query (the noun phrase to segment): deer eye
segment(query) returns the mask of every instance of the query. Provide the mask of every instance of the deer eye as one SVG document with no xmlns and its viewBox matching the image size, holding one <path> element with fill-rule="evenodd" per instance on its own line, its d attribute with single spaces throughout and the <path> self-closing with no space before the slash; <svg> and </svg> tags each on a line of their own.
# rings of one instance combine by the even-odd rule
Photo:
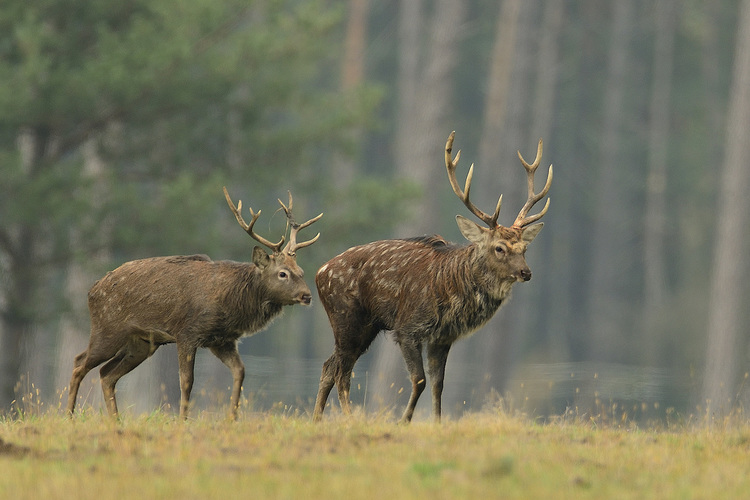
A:
<svg viewBox="0 0 750 500">
<path fill-rule="evenodd" d="M 279 279 L 287 279 L 288 277 L 288 273 L 285 271 L 279 271 L 278 276 Z"/>
<path fill-rule="evenodd" d="M 499 245 L 495 247 L 495 249 L 496 253 L 500 254 L 504 254 L 505 252 L 505 248 L 502 246 Z"/>
</svg>

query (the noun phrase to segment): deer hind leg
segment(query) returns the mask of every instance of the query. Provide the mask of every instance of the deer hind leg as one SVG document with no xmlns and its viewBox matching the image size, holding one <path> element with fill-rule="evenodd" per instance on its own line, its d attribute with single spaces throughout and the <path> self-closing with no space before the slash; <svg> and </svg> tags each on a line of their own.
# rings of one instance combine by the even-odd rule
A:
<svg viewBox="0 0 750 500">
<path fill-rule="evenodd" d="M 322 417 L 327 399 L 335 383 L 339 401 L 343 413 L 347 414 L 351 414 L 351 403 L 349 398 L 352 370 L 359 356 L 350 354 L 344 354 L 337 348 L 329 359 L 324 363 L 313 416 L 314 421 L 319 421 Z"/>
<path fill-rule="evenodd" d="M 93 367 L 87 366 L 88 350 L 87 350 L 77 355 L 74 361 L 74 366 L 69 387 L 69 393 L 67 405 L 67 410 L 68 415 L 72 416 L 74 412 L 77 397 L 80 385 L 83 379 Z"/>
<path fill-rule="evenodd" d="M 316 400 L 313 416 L 313 421 L 319 421 L 322 417 L 326 402 L 335 383 L 335 375 L 336 367 L 338 363 L 338 359 L 335 352 L 323 365 L 320 382 L 319 389 Z"/>
<path fill-rule="evenodd" d="M 81 382 L 92 369 L 109 360 L 116 356 L 118 352 L 127 342 L 127 336 L 116 334 L 108 337 L 106 333 L 92 328 L 89 345 L 87 349 L 76 356 L 69 386 L 69 393 L 67 407 L 67 414 L 72 415 L 74 411 Z"/>
<path fill-rule="evenodd" d="M 118 351 L 115 356 L 102 366 L 100 370 L 102 388 L 105 401 L 109 414 L 115 418 L 118 414 L 115 392 L 115 387 L 120 378 L 131 371 L 151 355 L 155 350 L 154 345 L 137 338 L 131 338 L 131 340 Z"/>
<path fill-rule="evenodd" d="M 412 391 L 407 406 L 401 419 L 401 423 L 405 424 L 411 421 L 418 400 L 425 388 L 426 383 L 422 355 L 422 344 L 406 341 L 399 343 L 407 368 L 409 372 L 412 385 Z"/>
<path fill-rule="evenodd" d="M 337 358 L 338 363 L 335 370 L 334 375 L 339 401 L 342 411 L 347 415 L 351 413 L 350 388 L 353 368 L 360 354 L 354 355 L 339 355 Z"/>
<path fill-rule="evenodd" d="M 342 325 L 333 320 L 331 321 L 336 341 L 336 345 L 333 355 L 323 364 L 318 394 L 316 400 L 313 419 L 317 421 L 322 417 L 326 402 L 334 385 L 336 386 L 340 405 L 342 410 L 345 414 L 351 414 L 351 404 L 349 396 L 353 369 L 356 362 L 367 350 L 379 332 L 377 326 L 370 326 L 363 329 L 360 325 L 361 319 L 356 315 L 354 320 Z"/>
<path fill-rule="evenodd" d="M 231 342 L 218 346 L 210 347 L 211 352 L 221 360 L 231 371 L 233 378 L 233 387 L 231 395 L 230 414 L 233 420 L 237 420 L 239 403 L 242 385 L 245 375 L 245 368 L 237 349 L 237 342 Z"/>
<path fill-rule="evenodd" d="M 428 373 L 430 377 L 432 390 L 433 416 L 436 422 L 440 422 L 441 416 L 441 401 L 447 357 L 451 346 L 450 344 L 427 344 Z"/>
</svg>

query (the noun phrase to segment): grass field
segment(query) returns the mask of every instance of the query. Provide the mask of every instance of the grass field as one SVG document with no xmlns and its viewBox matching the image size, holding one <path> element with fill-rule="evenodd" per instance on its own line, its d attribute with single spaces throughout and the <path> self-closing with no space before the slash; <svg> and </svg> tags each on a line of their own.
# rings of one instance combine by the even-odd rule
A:
<svg viewBox="0 0 750 500">
<path fill-rule="evenodd" d="M 201 412 L 188 422 L 179 421 L 172 413 L 156 412 L 147 416 L 124 416 L 119 423 L 90 408 L 70 420 L 55 411 L 0 419 L 0 498 L 27 499 L 198 498 L 348 498 L 410 498 L 748 498 L 750 494 L 750 424 L 738 418 L 709 426 L 680 423 L 644 429 L 630 423 L 606 424 L 574 417 L 543 423 L 492 408 L 438 424 L 418 420 L 407 426 L 397 425 L 391 417 L 354 415 L 348 419 L 335 412 L 316 425 L 307 415 L 292 415 L 282 410 L 263 413 L 243 412 L 238 422 L 228 422 L 221 413 Z"/>
</svg>

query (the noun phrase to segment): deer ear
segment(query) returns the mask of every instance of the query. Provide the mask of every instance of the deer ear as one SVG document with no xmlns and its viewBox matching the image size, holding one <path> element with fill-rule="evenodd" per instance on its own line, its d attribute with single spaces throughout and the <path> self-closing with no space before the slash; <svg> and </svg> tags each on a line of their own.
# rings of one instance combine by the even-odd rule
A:
<svg viewBox="0 0 750 500">
<path fill-rule="evenodd" d="M 253 254 L 252 259 L 253 263 L 261 270 L 262 270 L 269 264 L 271 259 L 269 255 L 261 248 L 259 246 L 255 246 L 253 250 Z"/>
<path fill-rule="evenodd" d="M 471 242 L 476 244 L 480 244 L 485 241 L 485 234 L 488 230 L 482 227 L 470 220 L 460 215 L 456 215 L 456 219 L 459 229 L 464 237 Z"/>
<path fill-rule="evenodd" d="M 522 240 L 528 244 L 537 236 L 543 227 L 543 223 L 537 223 L 539 224 L 534 224 L 523 229 L 522 236 Z"/>
</svg>

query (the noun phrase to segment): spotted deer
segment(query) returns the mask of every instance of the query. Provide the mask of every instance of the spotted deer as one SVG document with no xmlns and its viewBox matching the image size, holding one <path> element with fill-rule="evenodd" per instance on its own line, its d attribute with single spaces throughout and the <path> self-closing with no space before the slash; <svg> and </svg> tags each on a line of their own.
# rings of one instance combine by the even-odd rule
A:
<svg viewBox="0 0 750 500">
<path fill-rule="evenodd" d="M 90 370 L 103 363 L 100 371 L 102 388 L 109 415 L 118 416 L 114 387 L 119 379 L 152 355 L 162 345 L 175 342 L 177 346 L 181 395 L 180 416 L 187 419 L 191 391 L 193 386 L 195 357 L 198 347 L 207 348 L 231 370 L 233 378 L 230 406 L 231 416 L 236 419 L 245 369 L 237 349 L 238 339 L 256 333 L 282 312 L 282 306 L 297 304 L 310 305 L 312 293 L 303 278 L 304 272 L 296 263 L 296 250 L 312 245 L 320 236 L 298 243 L 297 232 L 317 221 L 322 214 L 300 225 L 295 222 L 292 213 L 293 200 L 290 192 L 288 206 L 278 200 L 287 217 L 290 240 L 282 250 L 287 231 L 276 244 L 255 233 L 253 228 L 262 211 L 255 213 L 250 207 L 251 223 L 246 223 L 241 215 L 242 203 L 234 205 L 225 187 L 225 199 L 241 227 L 254 239 L 273 251 L 270 255 L 257 245 L 253 248 L 252 263 L 213 261 L 204 255 L 157 257 L 128 262 L 107 274 L 93 285 L 87 296 L 91 320 L 91 332 L 88 348 L 75 358 L 66 411 L 73 414 L 81 381 Z"/>
<path fill-rule="evenodd" d="M 545 186 L 539 193 L 534 193 L 534 174 L 541 160 L 542 144 L 540 139 L 535 161 L 530 165 L 517 153 L 527 173 L 528 198 L 511 227 L 504 227 L 497 224 L 502 201 L 501 195 L 492 216 L 483 212 L 471 202 L 469 196 L 473 172 L 472 163 L 463 191 L 456 180 L 456 167 L 460 157 L 460 151 L 452 158 L 455 131 L 449 135 L 445 148 L 445 162 L 450 183 L 454 192 L 469 210 L 488 227 L 483 227 L 460 215 L 456 217 L 460 231 L 470 243 L 467 247 L 455 245 L 438 236 L 432 236 L 378 241 L 349 249 L 325 263 L 316 274 L 315 280 L 321 301 L 327 313 L 335 339 L 335 350 L 323 366 L 313 419 L 320 420 L 330 393 L 335 383 L 342 411 L 351 412 L 349 397 L 352 370 L 357 360 L 368 348 L 380 331 L 389 331 L 402 352 L 411 381 L 411 395 L 401 420 L 406 424 L 411 421 L 416 404 L 426 385 L 422 351 L 426 347 L 427 371 L 431 380 L 434 418 L 439 422 L 441 415 L 441 398 L 447 357 L 453 342 L 470 334 L 487 322 L 507 299 L 515 282 L 530 280 L 532 274 L 525 260 L 526 248 L 540 231 L 543 223 L 532 224 L 540 219 L 549 209 L 549 198 L 540 213 L 528 216 L 530 209 L 549 192 L 553 171 L 550 165 Z"/>
</svg>

